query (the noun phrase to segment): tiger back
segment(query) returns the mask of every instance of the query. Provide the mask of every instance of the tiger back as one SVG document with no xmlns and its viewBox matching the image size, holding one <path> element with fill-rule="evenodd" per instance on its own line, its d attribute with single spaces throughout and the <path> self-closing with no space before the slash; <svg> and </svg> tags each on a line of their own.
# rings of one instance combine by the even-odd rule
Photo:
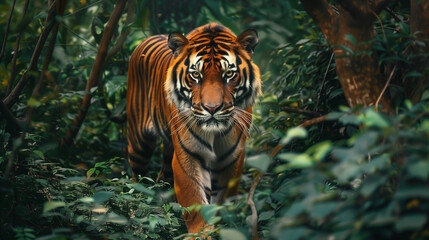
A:
<svg viewBox="0 0 429 240">
<path fill-rule="evenodd" d="M 259 68 L 251 61 L 253 51 L 259 40 L 254 30 L 246 30 L 237 37 L 228 28 L 212 23 L 195 29 L 185 37 L 179 33 L 149 37 L 138 46 L 130 58 L 127 87 L 128 155 L 134 178 L 147 173 L 150 159 L 158 136 L 164 139 L 164 150 L 163 165 L 160 175 L 167 179 L 173 173 L 175 191 L 178 202 L 184 207 L 200 204 L 221 203 L 227 196 L 237 195 L 244 158 L 244 147 L 251 121 L 252 106 L 261 88 Z M 184 214 L 185 221 L 189 232 L 199 232 L 206 225 L 199 212 L 191 211 Z"/>
</svg>

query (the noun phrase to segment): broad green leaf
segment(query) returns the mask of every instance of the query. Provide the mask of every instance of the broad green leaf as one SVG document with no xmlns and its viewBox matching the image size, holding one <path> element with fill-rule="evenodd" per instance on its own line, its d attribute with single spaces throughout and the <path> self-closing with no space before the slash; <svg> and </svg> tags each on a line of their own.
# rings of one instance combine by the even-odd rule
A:
<svg viewBox="0 0 429 240">
<path fill-rule="evenodd" d="M 404 186 L 396 192 L 394 197 L 397 199 L 401 199 L 422 198 L 429 199 L 429 192 L 427 188 L 428 187 L 418 186 Z"/>
<path fill-rule="evenodd" d="M 365 196 L 369 196 L 376 190 L 387 182 L 387 176 L 371 175 L 369 175 L 363 182 L 360 192 Z"/>
<path fill-rule="evenodd" d="M 364 123 L 367 127 L 373 127 L 373 126 L 381 128 L 385 128 L 389 127 L 389 124 L 379 113 L 372 110 L 370 110 L 363 114 L 359 115 L 359 120 Z"/>
<path fill-rule="evenodd" d="M 261 213 L 260 213 L 258 217 L 258 221 L 263 221 L 271 219 L 274 215 L 274 211 L 265 211 Z"/>
<path fill-rule="evenodd" d="M 221 229 L 220 232 L 220 236 L 222 240 L 247 240 L 247 237 L 241 232 L 235 229 Z"/>
<path fill-rule="evenodd" d="M 305 211 L 306 207 L 303 202 L 298 201 L 298 202 L 293 203 L 288 210 L 285 215 L 289 217 L 295 217 L 300 214 L 304 211 Z"/>
<path fill-rule="evenodd" d="M 41 104 L 43 103 L 38 100 L 34 98 L 30 98 L 27 103 L 28 106 L 33 107 L 37 107 L 41 105 L 43 105 Z"/>
<path fill-rule="evenodd" d="M 64 207 L 66 204 L 65 202 L 61 201 L 48 201 L 50 202 L 45 202 L 44 205 L 43 209 L 43 213 L 45 213 L 49 211 L 60 207 Z"/>
<path fill-rule="evenodd" d="M 261 103 L 268 104 L 277 104 L 278 102 L 277 96 L 273 95 L 272 95 L 265 97 L 261 102 Z"/>
<path fill-rule="evenodd" d="M 425 101 L 429 99 L 429 90 L 425 90 L 422 95 L 421 97 L 421 101 Z"/>
<path fill-rule="evenodd" d="M 301 127 L 295 127 L 288 129 L 288 130 L 285 137 L 282 138 L 280 142 L 281 145 L 287 145 L 292 139 L 297 138 L 306 138 L 308 135 L 307 131 L 305 128 Z"/>
<path fill-rule="evenodd" d="M 146 194 L 151 196 L 155 195 L 155 192 L 152 190 L 147 188 L 141 184 L 139 183 L 135 183 L 137 184 L 126 184 L 128 188 L 129 187 L 138 191 Z"/>
<path fill-rule="evenodd" d="M 319 219 L 323 218 L 334 211 L 338 206 L 339 204 L 336 202 L 320 202 L 322 203 L 317 203 L 313 205 L 313 206 L 309 212 L 311 217 L 314 218 Z"/>
<path fill-rule="evenodd" d="M 358 116 L 354 114 L 345 114 L 339 118 L 339 121 L 344 125 L 354 125 L 359 126 L 360 124 L 360 122 Z"/>
<path fill-rule="evenodd" d="M 256 168 L 262 172 L 263 173 L 265 173 L 267 169 L 271 162 L 271 158 L 268 154 L 264 153 L 257 155 L 248 157 L 246 160 L 246 163 L 250 166 Z"/>
<path fill-rule="evenodd" d="M 347 40 L 348 40 L 353 44 L 351 45 L 356 45 L 356 41 L 355 37 L 351 34 L 346 34 L 346 36 L 345 36 Z"/>
<path fill-rule="evenodd" d="M 282 153 L 277 156 L 280 160 L 287 161 L 289 162 L 288 166 L 291 168 L 306 168 L 312 166 L 314 163 L 312 159 L 309 154 L 304 153 L 300 154 L 290 153 Z"/>
<path fill-rule="evenodd" d="M 221 221 L 222 219 L 222 217 L 220 216 L 216 216 L 212 218 L 206 223 L 209 225 L 214 225 Z"/>
<path fill-rule="evenodd" d="M 423 74 L 415 71 L 410 71 L 412 72 L 408 72 L 404 77 L 404 78 L 413 77 L 423 77 Z"/>
<path fill-rule="evenodd" d="M 39 158 L 44 160 L 45 158 L 44 154 L 40 151 L 36 150 L 33 150 L 32 154 L 38 157 L 39 157 Z"/>
<path fill-rule="evenodd" d="M 203 205 L 201 208 L 201 214 L 206 222 L 209 222 L 218 212 L 223 207 L 213 204 L 209 204 L 211 205 Z"/>
<path fill-rule="evenodd" d="M 98 192 L 97 192 L 92 196 L 94 200 L 95 203 L 103 204 L 104 203 L 114 195 L 114 193 L 113 192 L 105 191 L 100 191 Z"/>
<path fill-rule="evenodd" d="M 93 203 L 94 201 L 95 200 L 91 197 L 85 197 L 78 199 L 78 201 L 86 203 Z"/>
<path fill-rule="evenodd" d="M 280 235 L 277 239 L 288 240 L 293 240 L 304 239 L 306 238 L 302 238 L 310 231 L 308 228 L 304 227 L 288 227 L 281 230 Z"/>
<path fill-rule="evenodd" d="M 410 175 L 410 176 L 422 179 L 422 180 L 426 180 L 429 176 L 429 162 L 427 161 L 420 161 L 418 162 L 417 162 L 408 166 L 407 169 L 407 170 Z"/>
<path fill-rule="evenodd" d="M 317 162 L 323 160 L 326 156 L 332 149 L 332 143 L 329 141 L 322 141 L 324 142 L 320 142 L 307 149 L 306 153 L 312 155 L 313 161 Z"/>
<path fill-rule="evenodd" d="M 363 166 L 363 168 L 362 168 L 365 173 L 372 173 L 376 171 L 377 170 L 382 169 L 390 162 L 390 158 L 387 154 L 383 154 L 383 155 L 377 157 L 373 159 L 368 163 Z"/>
<path fill-rule="evenodd" d="M 427 220 L 427 216 L 424 214 L 411 214 L 400 218 L 395 224 L 395 230 L 399 232 L 411 230 L 418 230 L 420 229 L 426 224 Z"/>
<path fill-rule="evenodd" d="M 117 214 L 113 212 L 109 212 L 107 215 L 106 221 L 111 223 L 122 224 L 127 224 L 128 222 L 127 218 L 123 216 Z"/>
<path fill-rule="evenodd" d="M 351 162 L 344 162 L 337 164 L 332 170 L 332 171 L 337 178 L 340 183 L 348 183 L 348 181 L 352 178 L 358 177 L 359 176 L 361 171 L 361 167 Z"/>
</svg>

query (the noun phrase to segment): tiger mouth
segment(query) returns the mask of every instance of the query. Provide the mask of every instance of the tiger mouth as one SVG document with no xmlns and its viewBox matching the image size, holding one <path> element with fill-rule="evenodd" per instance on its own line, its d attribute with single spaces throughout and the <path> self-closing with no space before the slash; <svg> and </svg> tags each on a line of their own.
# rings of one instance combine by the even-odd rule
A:
<svg viewBox="0 0 429 240">
<path fill-rule="evenodd" d="M 211 117 L 207 119 L 200 119 L 198 120 L 198 124 L 203 130 L 214 131 L 221 131 L 227 127 L 228 127 L 229 123 L 229 119 L 228 117 L 220 119 L 216 118 L 212 116 L 213 117 Z"/>
</svg>

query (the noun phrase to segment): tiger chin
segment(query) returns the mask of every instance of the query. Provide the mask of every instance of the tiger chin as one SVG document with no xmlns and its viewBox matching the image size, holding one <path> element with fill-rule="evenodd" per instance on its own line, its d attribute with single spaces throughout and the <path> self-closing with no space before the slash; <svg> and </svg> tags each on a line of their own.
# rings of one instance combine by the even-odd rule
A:
<svg viewBox="0 0 429 240">
<path fill-rule="evenodd" d="M 157 137 L 162 137 L 164 148 L 163 165 L 159 175 L 165 178 L 173 177 L 177 201 L 184 207 L 200 204 L 221 203 L 226 198 L 237 194 L 245 155 L 245 142 L 251 122 L 252 106 L 261 89 L 260 70 L 252 61 L 253 50 L 258 43 L 258 37 L 256 31 L 249 29 L 237 36 L 225 27 L 213 22 L 195 29 L 185 36 L 180 33 L 172 33 L 168 35 L 158 35 L 147 38 L 137 47 L 130 58 L 127 85 L 127 119 L 128 159 L 132 168 L 134 180 L 140 175 L 146 175 Z M 206 225 L 200 213 L 195 210 L 184 214 L 187 230 L 191 233 L 200 232 Z"/>
</svg>

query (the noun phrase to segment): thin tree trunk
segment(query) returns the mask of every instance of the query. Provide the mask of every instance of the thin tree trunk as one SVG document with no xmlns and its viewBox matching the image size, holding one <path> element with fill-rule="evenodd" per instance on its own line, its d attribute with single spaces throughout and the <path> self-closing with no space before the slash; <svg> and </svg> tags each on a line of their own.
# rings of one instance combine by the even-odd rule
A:
<svg viewBox="0 0 429 240">
<path fill-rule="evenodd" d="M 377 15 L 389 2 L 388 0 L 368 1 L 364 1 L 342 0 L 338 1 L 338 14 L 326 0 L 300 0 L 304 8 L 321 30 L 325 37 L 332 46 L 336 59 L 336 71 L 348 103 L 352 108 L 359 105 L 366 106 L 370 106 L 374 105 L 381 94 L 383 86 L 385 82 L 385 78 L 380 72 L 378 61 L 378 57 L 371 51 L 372 46 L 371 44 L 375 34 L 373 26 Z M 379 104 L 383 106 L 382 111 L 392 113 L 393 109 L 388 95 L 383 94 L 380 99 Z"/>
<path fill-rule="evenodd" d="M 77 115 L 74 119 L 72 124 L 69 128 L 65 137 L 61 141 L 60 145 L 62 146 L 70 144 L 73 142 L 85 118 L 91 103 L 92 94 L 91 96 L 90 91 L 93 87 L 97 86 L 98 82 L 101 77 L 108 52 L 108 47 L 119 20 L 122 14 L 123 10 L 125 6 L 126 0 L 119 0 L 116 5 L 105 28 L 95 60 L 88 80 L 85 89 L 86 93 L 84 95 L 79 108 Z"/>
<path fill-rule="evenodd" d="M 427 56 L 423 58 L 422 57 L 414 58 L 414 66 L 416 66 L 416 71 L 422 74 L 422 76 L 411 79 L 404 79 L 408 82 L 405 83 L 406 89 L 408 89 L 410 93 L 410 99 L 415 103 L 419 101 L 424 90 L 429 84 L 429 39 L 429 0 L 411 0 L 411 13 L 410 30 L 411 34 L 416 34 L 417 40 L 424 43 L 424 45 L 420 44 L 412 44 L 411 53 L 421 56 Z"/>
</svg>

